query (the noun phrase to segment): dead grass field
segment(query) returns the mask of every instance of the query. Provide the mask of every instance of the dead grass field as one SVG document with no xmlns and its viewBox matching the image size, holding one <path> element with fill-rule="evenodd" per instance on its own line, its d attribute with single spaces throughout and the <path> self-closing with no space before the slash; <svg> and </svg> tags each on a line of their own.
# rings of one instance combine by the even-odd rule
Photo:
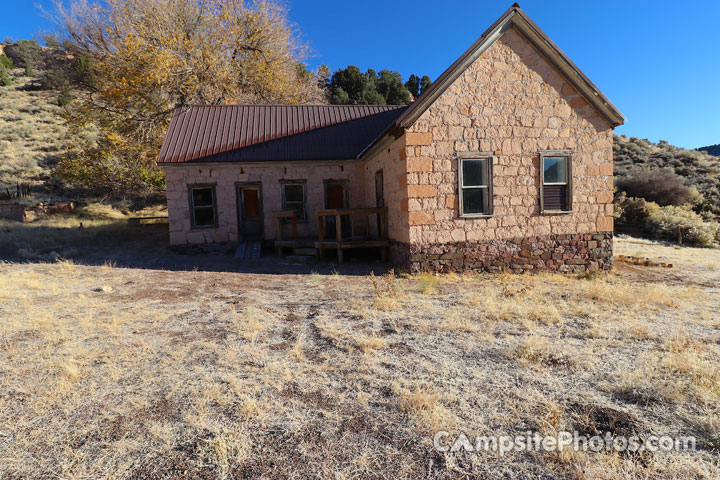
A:
<svg viewBox="0 0 720 480">
<path fill-rule="evenodd" d="M 64 479 L 235 478 L 359 479 L 483 478 L 658 479 L 719 478 L 720 416 L 720 250 L 669 247 L 647 241 L 619 239 L 616 253 L 645 256 L 676 265 L 671 269 L 618 264 L 614 274 L 582 277 L 551 275 L 458 275 L 409 277 L 322 275 L 276 275 L 148 270 L 60 263 L 0 263 L 0 478 Z M 436 452 L 431 436 L 440 430 L 471 435 L 516 434 L 533 429 L 547 434 L 566 429 L 590 432 L 691 435 L 698 437 L 698 452 L 626 455 L 582 452 L 485 454 Z"/>
</svg>

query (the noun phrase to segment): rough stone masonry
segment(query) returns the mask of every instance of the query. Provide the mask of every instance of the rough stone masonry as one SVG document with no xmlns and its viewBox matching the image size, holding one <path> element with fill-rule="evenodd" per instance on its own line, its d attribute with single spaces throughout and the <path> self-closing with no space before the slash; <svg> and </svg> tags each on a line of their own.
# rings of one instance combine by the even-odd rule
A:
<svg viewBox="0 0 720 480">
<path fill-rule="evenodd" d="M 612 127 L 515 29 L 509 29 L 462 74 L 430 107 L 406 133 L 407 186 L 409 218 L 409 242 L 395 242 L 392 249 L 393 259 L 410 270 L 537 270 L 577 271 L 592 268 L 610 269 L 612 264 L 613 198 Z M 493 153 L 494 212 L 486 218 L 462 218 L 458 211 L 458 154 L 469 151 Z M 572 151 L 572 212 L 547 216 L 540 211 L 540 150 L 566 150 Z"/>
</svg>

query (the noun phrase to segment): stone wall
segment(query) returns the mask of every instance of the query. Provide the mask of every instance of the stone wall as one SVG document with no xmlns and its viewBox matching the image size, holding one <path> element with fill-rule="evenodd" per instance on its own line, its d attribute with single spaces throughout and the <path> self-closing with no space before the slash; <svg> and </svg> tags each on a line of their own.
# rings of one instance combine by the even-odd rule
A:
<svg viewBox="0 0 720 480">
<path fill-rule="evenodd" d="M 536 50 L 511 28 L 473 63 L 422 115 L 406 132 L 406 140 L 409 223 L 409 243 L 424 246 L 465 243 L 483 244 L 498 240 L 613 231 L 612 128 Z M 462 218 L 458 210 L 458 154 L 464 152 L 493 152 L 494 215 L 486 218 Z M 572 150 L 573 213 L 555 215 L 540 214 L 540 150 Z"/>
<path fill-rule="evenodd" d="M 595 269 L 610 270 L 612 265 L 613 234 L 609 232 L 590 234 L 573 234 L 498 240 L 480 243 L 470 243 L 464 242 L 426 245 L 394 243 L 391 248 L 391 255 L 395 263 L 409 272 L 432 271 L 444 272 L 459 271 L 480 271 L 495 272 L 506 271 L 519 272 L 545 270 L 563 272 L 582 272 Z"/>
<path fill-rule="evenodd" d="M 363 164 L 365 189 L 365 206 L 374 207 L 376 202 L 375 193 L 375 175 L 379 170 L 383 171 L 385 205 L 388 209 L 388 235 L 391 240 L 408 243 L 409 241 L 408 202 L 407 191 L 407 168 L 406 159 L 405 136 L 403 135 L 385 147 Z M 377 234 L 375 223 L 372 228 L 372 233 Z"/>
<path fill-rule="evenodd" d="M 359 165 L 352 163 L 332 165 L 312 163 L 305 166 L 290 165 L 256 166 L 248 167 L 234 164 L 209 166 L 197 165 L 165 168 L 167 183 L 167 196 L 170 231 L 170 241 L 172 245 L 232 242 L 238 241 L 238 221 L 236 183 L 260 183 L 264 218 L 264 239 L 269 240 L 277 239 L 277 227 L 273 212 L 282 210 L 281 180 L 306 180 L 307 198 L 307 221 L 297 223 L 299 237 L 314 237 L 317 233 L 316 211 L 324 208 L 324 180 L 349 180 L 349 205 L 353 207 L 364 207 L 365 195 Z M 192 228 L 191 224 L 188 186 L 193 184 L 214 184 L 216 190 L 218 226 L 211 228 Z M 288 225 L 284 235 L 288 239 L 291 231 Z"/>
</svg>

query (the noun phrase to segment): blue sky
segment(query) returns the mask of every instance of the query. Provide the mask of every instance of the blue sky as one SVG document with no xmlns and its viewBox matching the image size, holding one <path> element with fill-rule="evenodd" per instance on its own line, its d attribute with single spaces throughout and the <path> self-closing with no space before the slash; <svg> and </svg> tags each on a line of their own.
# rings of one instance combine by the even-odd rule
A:
<svg viewBox="0 0 720 480">
<path fill-rule="evenodd" d="M 627 117 L 626 125 L 616 129 L 616 133 L 656 140 L 663 139 L 688 149 L 720 142 L 720 67 L 720 2 L 714 0 L 598 1 L 520 0 L 521 7 L 586 74 Z M 482 0 L 418 0 L 411 2 L 369 0 L 349 2 L 334 0 L 287 0 L 290 17 L 313 52 L 307 63 L 313 68 L 325 63 L 333 70 L 353 64 L 364 70 L 368 68 L 397 70 L 406 78 L 412 73 L 437 77 L 495 20 L 511 5 L 512 1 Z M 51 1 L 0 0 L 0 37 L 28 38 L 50 32 L 51 26 L 34 5 L 49 5 Z"/>
</svg>

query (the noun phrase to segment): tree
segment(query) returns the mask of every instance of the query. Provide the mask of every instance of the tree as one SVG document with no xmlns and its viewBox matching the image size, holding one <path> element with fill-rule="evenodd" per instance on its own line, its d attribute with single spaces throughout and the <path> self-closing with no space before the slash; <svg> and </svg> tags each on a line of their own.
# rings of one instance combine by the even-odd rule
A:
<svg viewBox="0 0 720 480">
<path fill-rule="evenodd" d="M 330 103 L 335 104 L 377 104 L 381 105 L 388 104 L 408 104 L 412 99 L 411 94 L 408 90 L 407 85 L 403 83 L 401 75 L 388 69 L 383 69 L 379 73 L 372 69 L 362 73 L 358 67 L 351 65 L 344 69 L 337 70 L 332 76 L 328 87 L 329 91 Z"/>
<path fill-rule="evenodd" d="M 405 84 L 406 89 L 409 91 L 410 95 L 412 95 L 413 99 L 417 99 L 420 94 L 420 78 L 413 74 L 411 74 L 408 80 Z"/>
<path fill-rule="evenodd" d="M 420 85 L 420 94 L 425 93 L 426 90 L 432 85 L 432 81 L 429 76 L 425 75 L 421 78 Z"/>
<path fill-rule="evenodd" d="M 69 4 L 56 0 L 56 17 L 63 33 L 61 45 L 77 61 L 70 76 L 75 93 L 73 101 L 66 106 L 66 115 L 71 131 L 79 131 L 92 123 L 99 131 L 99 142 L 73 145 L 73 155 L 62 163 L 61 172 L 68 178 L 88 185 L 95 184 L 94 174 L 110 178 L 118 177 L 107 173 L 114 168 L 123 174 L 115 191 L 141 190 L 152 184 L 162 185 L 154 164 L 174 107 L 191 104 L 267 103 L 306 103 L 322 101 L 322 93 L 313 74 L 300 62 L 306 50 L 289 23 L 284 7 L 273 0 L 259 0 L 251 3 L 243 0 L 107 0 L 96 3 L 74 0 Z M 138 171 L 137 178 L 132 178 L 132 171 Z"/>
<path fill-rule="evenodd" d="M 384 98 L 386 104 L 393 105 L 404 105 L 409 104 L 411 100 L 409 92 L 403 83 L 401 75 L 397 72 L 391 72 L 390 70 L 384 69 L 377 75 L 378 79 L 376 85 L 377 92 Z"/>
</svg>

